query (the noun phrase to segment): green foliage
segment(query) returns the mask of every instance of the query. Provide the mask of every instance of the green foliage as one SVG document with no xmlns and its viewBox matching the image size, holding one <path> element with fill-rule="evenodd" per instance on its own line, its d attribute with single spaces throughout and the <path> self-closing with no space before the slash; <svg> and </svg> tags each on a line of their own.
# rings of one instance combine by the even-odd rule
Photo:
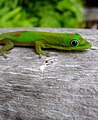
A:
<svg viewBox="0 0 98 120">
<path fill-rule="evenodd" d="M 64 27 L 84 27 L 84 22 L 83 9 L 83 5 L 82 0 L 46 0 L 40 1 L 42 0 L 0 0 L 0 27 L 52 27 L 50 28 L 57 27 L 55 28 Z"/>
</svg>

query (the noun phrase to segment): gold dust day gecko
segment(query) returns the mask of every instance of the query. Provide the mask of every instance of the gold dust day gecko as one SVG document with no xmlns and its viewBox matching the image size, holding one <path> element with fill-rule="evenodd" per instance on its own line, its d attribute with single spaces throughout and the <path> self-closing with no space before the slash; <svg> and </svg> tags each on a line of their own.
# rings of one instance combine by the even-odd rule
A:
<svg viewBox="0 0 98 120">
<path fill-rule="evenodd" d="M 52 48 L 60 50 L 68 50 L 66 51 L 75 50 L 82 50 L 90 48 L 93 45 L 85 39 L 79 34 L 62 33 L 47 32 L 35 31 L 16 31 L 14 32 L 9 32 L 1 34 L 0 35 L 0 44 L 1 44 L 5 45 L 0 49 L 0 54 L 1 56 L 5 54 L 7 51 L 11 49 L 15 46 L 35 46 L 36 52 L 36 53 L 40 55 L 39 56 L 43 55 L 48 56 L 48 53 L 42 50 L 42 48 Z"/>
</svg>

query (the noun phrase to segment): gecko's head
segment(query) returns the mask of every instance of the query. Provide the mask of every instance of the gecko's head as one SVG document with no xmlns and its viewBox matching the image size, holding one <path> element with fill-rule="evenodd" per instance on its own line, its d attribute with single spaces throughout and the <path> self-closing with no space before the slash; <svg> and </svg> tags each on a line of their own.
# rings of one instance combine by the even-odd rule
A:
<svg viewBox="0 0 98 120">
<path fill-rule="evenodd" d="M 92 44 L 85 39 L 83 38 L 82 37 L 80 34 L 70 34 L 70 38 L 71 38 L 68 43 L 69 45 L 68 49 L 69 48 L 71 50 L 82 50 L 90 48 L 92 45 Z"/>
</svg>

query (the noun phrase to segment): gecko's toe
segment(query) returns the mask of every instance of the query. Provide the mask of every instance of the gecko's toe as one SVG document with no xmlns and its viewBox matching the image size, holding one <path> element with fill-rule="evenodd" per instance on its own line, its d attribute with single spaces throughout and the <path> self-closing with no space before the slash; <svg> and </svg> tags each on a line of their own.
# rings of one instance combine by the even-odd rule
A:
<svg viewBox="0 0 98 120">
<path fill-rule="evenodd" d="M 50 56 L 49 52 L 43 51 L 45 52 L 42 51 L 40 55 L 39 53 L 39 58 L 43 58 L 41 57 L 44 56 L 49 57 Z"/>
<path fill-rule="evenodd" d="M 41 53 L 40 55 L 39 53 L 39 59 L 43 58 L 42 57 Z"/>
<path fill-rule="evenodd" d="M 6 56 L 7 51 L 0 51 L 0 56 L 4 56 L 2 57 L 7 58 L 7 54 Z"/>
<path fill-rule="evenodd" d="M 0 51 L 0 56 L 3 56 L 4 53 Z"/>
<path fill-rule="evenodd" d="M 47 57 L 51 56 L 50 55 L 49 52 L 45 51 L 41 54 Z"/>
</svg>

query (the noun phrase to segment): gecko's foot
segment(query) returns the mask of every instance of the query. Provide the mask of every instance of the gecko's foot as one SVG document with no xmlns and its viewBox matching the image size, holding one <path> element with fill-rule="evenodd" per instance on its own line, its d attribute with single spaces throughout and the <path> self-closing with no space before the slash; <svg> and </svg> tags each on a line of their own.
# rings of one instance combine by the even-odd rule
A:
<svg viewBox="0 0 98 120">
<path fill-rule="evenodd" d="M 0 51 L 0 56 L 3 56 L 5 53 L 5 51 Z"/>
<path fill-rule="evenodd" d="M 0 56 L 4 56 L 2 57 L 7 58 L 6 53 L 8 52 L 6 51 L 0 51 Z"/>
<path fill-rule="evenodd" d="M 49 55 L 50 57 L 49 52 L 43 51 L 39 54 L 39 58 L 41 58 L 43 56 L 49 57 Z"/>
</svg>

